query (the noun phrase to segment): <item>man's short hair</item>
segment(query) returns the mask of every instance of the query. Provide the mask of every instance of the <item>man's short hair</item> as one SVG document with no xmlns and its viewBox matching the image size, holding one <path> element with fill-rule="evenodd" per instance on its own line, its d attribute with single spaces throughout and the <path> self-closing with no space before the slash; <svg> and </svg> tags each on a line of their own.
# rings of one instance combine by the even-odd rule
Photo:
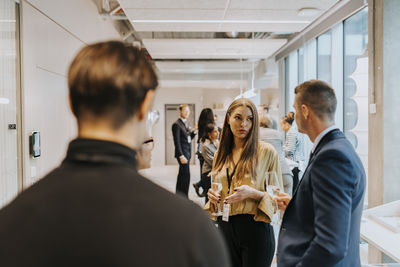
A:
<svg viewBox="0 0 400 267">
<path fill-rule="evenodd" d="M 272 128 L 273 126 L 273 124 L 269 117 L 265 115 L 261 115 L 260 118 L 260 127 L 265 128 Z"/>
<path fill-rule="evenodd" d="M 183 104 L 179 105 L 179 111 L 180 111 L 185 108 L 190 106 L 187 105 L 189 104 Z"/>
<path fill-rule="evenodd" d="M 68 74 L 68 83 L 73 113 L 76 116 L 79 123 L 82 118 L 88 117 L 92 119 L 103 118 L 109 120 L 116 129 L 120 128 L 124 123 L 136 113 L 144 99 L 148 90 L 155 90 L 158 85 L 157 76 L 151 64 L 147 59 L 145 54 L 137 48 L 118 41 L 107 41 L 85 46 L 75 57 L 70 66 Z"/>
<path fill-rule="evenodd" d="M 330 85 L 325 82 L 318 80 L 311 80 L 303 83 L 299 85 L 295 88 L 295 94 L 298 95 L 298 105 L 304 104 L 310 107 L 310 108 L 319 118 L 324 119 L 334 120 L 335 110 L 336 112 L 337 101 L 334 90 Z"/>
</svg>

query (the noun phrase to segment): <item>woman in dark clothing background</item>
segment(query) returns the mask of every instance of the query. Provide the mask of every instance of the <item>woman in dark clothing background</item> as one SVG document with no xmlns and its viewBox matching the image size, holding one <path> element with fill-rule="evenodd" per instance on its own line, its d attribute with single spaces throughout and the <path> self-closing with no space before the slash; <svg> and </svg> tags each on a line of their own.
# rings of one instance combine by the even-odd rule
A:
<svg viewBox="0 0 400 267">
<path fill-rule="evenodd" d="M 219 145 L 219 132 L 218 128 L 214 123 L 210 123 L 205 127 L 205 131 L 202 140 L 202 155 L 204 160 L 202 168 L 201 181 L 203 188 L 203 192 L 208 192 L 211 186 L 211 179 L 209 175 L 212 169 L 214 157 Z M 208 196 L 206 195 L 205 203 L 209 202 L 208 201 Z"/>
<path fill-rule="evenodd" d="M 204 161 L 204 159 L 201 153 L 202 151 L 202 140 L 204 136 L 206 126 L 211 123 L 215 123 L 214 114 L 211 108 L 204 108 L 201 112 L 198 121 L 198 137 L 197 144 L 198 144 L 196 153 L 200 162 L 200 176 L 202 173 L 202 168 Z M 196 183 L 193 184 L 193 188 L 194 187 L 196 192 L 199 197 L 203 197 L 206 196 L 207 190 L 206 192 L 205 187 L 202 181 L 202 179 L 200 179 L 200 181 Z M 200 188 L 202 188 L 203 192 L 201 193 L 199 192 Z"/>
</svg>

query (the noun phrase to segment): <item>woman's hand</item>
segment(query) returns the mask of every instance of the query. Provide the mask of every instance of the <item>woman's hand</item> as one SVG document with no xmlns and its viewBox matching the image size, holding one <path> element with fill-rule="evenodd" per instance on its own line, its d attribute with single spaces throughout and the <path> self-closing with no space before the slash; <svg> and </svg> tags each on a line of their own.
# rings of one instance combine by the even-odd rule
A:
<svg viewBox="0 0 400 267">
<path fill-rule="evenodd" d="M 254 199 L 258 201 L 264 196 L 263 192 L 259 191 L 254 188 L 247 185 L 243 185 L 234 189 L 235 193 L 225 198 L 224 203 L 230 204 L 239 202 L 249 198 Z"/>
<path fill-rule="evenodd" d="M 273 199 L 277 202 L 278 206 L 279 209 L 285 211 L 287 207 L 292 198 L 291 196 L 285 193 L 280 192 L 277 197 L 276 195 Z"/>
<path fill-rule="evenodd" d="M 212 202 L 210 203 L 218 204 L 221 200 L 221 198 L 220 194 L 216 193 L 214 190 L 210 188 L 208 191 L 207 195 L 209 199 Z"/>
</svg>

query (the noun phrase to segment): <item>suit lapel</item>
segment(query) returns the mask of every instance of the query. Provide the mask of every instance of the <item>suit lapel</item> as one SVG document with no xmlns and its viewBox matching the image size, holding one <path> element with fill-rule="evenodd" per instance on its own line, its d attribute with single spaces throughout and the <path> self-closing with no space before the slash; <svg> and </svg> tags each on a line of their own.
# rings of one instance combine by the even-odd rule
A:
<svg viewBox="0 0 400 267">
<path fill-rule="evenodd" d="M 183 131 L 185 135 L 188 135 L 186 126 L 182 120 L 180 119 L 178 119 L 178 124 Z"/>
</svg>

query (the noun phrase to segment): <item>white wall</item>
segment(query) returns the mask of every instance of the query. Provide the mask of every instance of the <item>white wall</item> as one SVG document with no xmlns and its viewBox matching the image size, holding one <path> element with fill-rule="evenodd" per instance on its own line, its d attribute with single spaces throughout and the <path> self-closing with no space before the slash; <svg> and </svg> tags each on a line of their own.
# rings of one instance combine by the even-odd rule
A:
<svg viewBox="0 0 400 267">
<path fill-rule="evenodd" d="M 49 0 L 22 0 L 21 5 L 21 43 L 22 75 L 23 122 L 24 187 L 28 186 L 58 165 L 65 155 L 68 142 L 76 135 L 75 121 L 68 107 L 67 70 L 73 57 L 81 47 L 87 43 L 108 39 L 116 39 L 120 37 L 109 21 L 105 21 L 99 18 L 97 8 L 92 1 L 68 0 L 53 1 Z M 31 131 L 41 131 L 41 157 L 35 159 L 29 158 L 29 135 Z"/>
</svg>

